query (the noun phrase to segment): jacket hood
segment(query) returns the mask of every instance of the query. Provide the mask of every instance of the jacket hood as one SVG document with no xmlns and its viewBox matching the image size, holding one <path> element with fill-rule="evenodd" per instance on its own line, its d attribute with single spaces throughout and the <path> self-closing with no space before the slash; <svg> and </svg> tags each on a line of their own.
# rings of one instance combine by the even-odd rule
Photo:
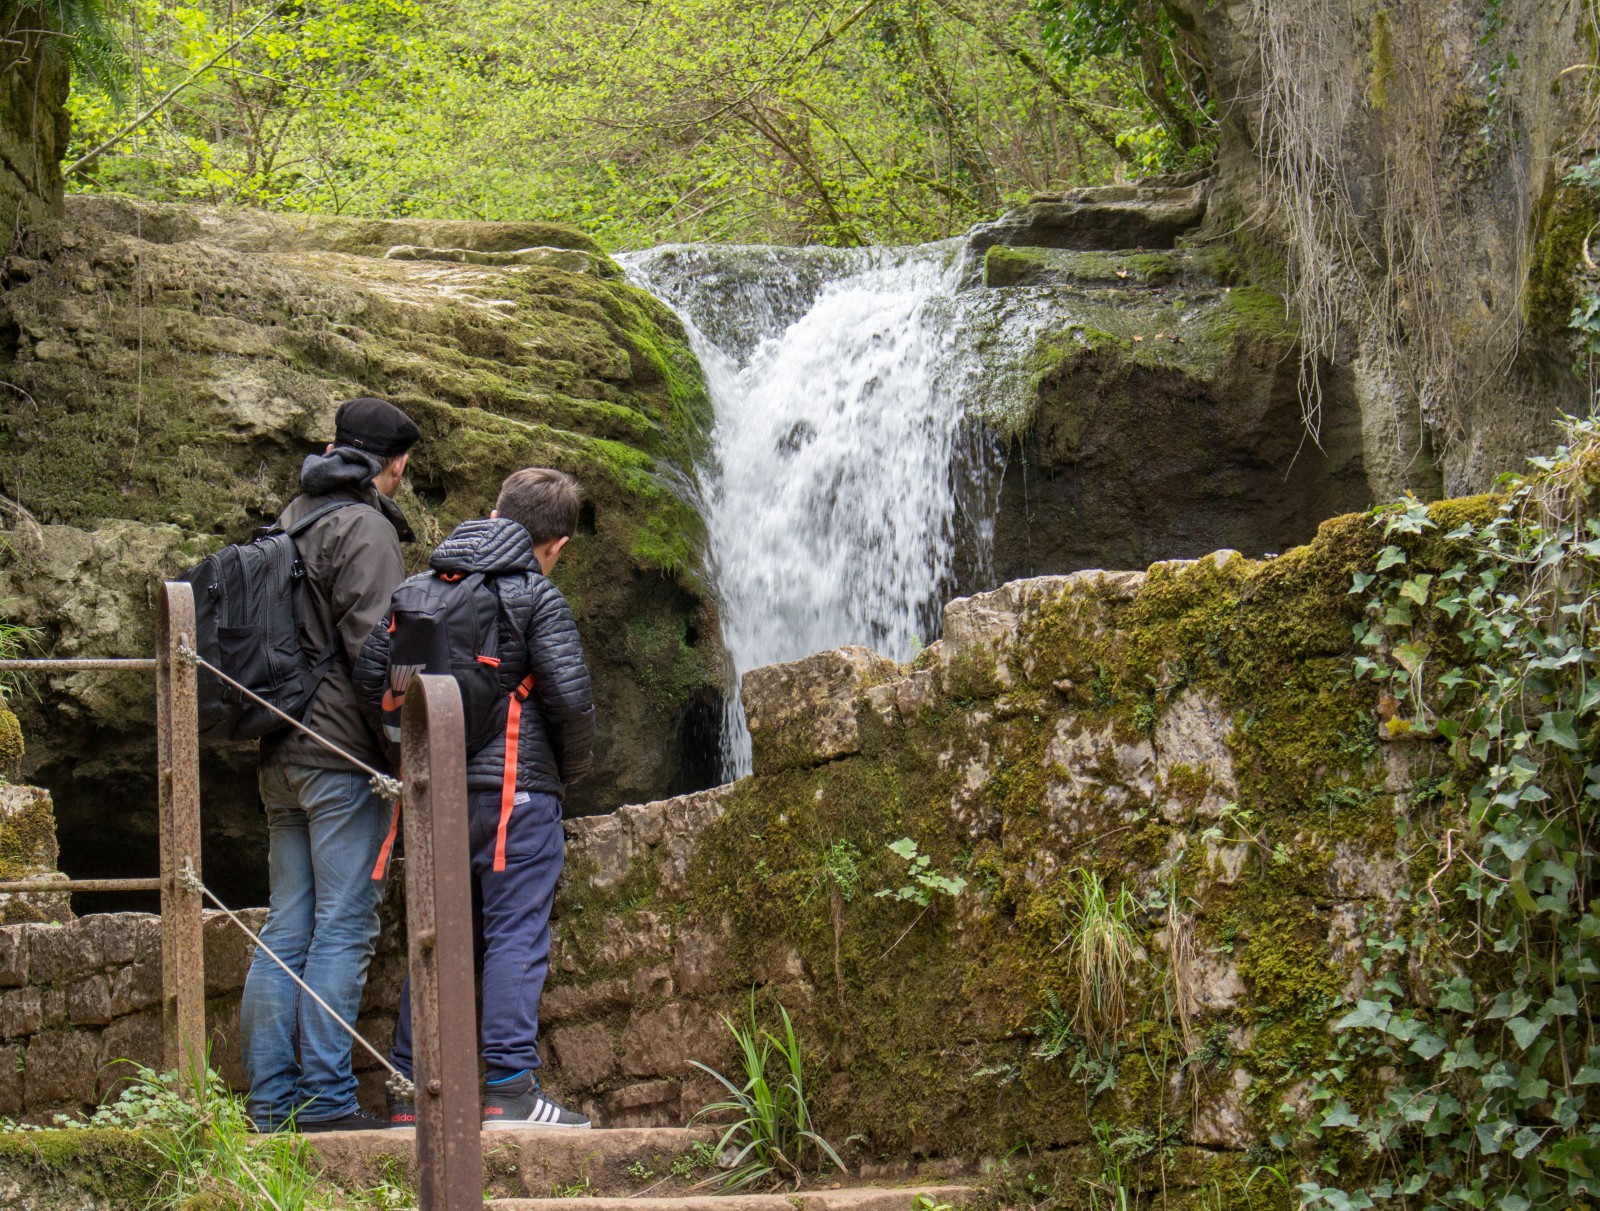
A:
<svg viewBox="0 0 1600 1211">
<path fill-rule="evenodd" d="M 386 461 L 354 448 L 336 446 L 330 453 L 308 455 L 302 464 L 301 489 L 303 496 L 313 498 L 343 493 L 376 507 L 395 528 L 401 542 L 412 542 L 416 537 L 402 510 L 394 501 L 378 492 L 371 485 L 372 478 L 385 466 Z"/>
<path fill-rule="evenodd" d="M 384 462 L 375 456 L 351 447 L 336 446 L 329 452 L 308 455 L 302 464 L 301 477 L 301 490 L 308 495 L 319 496 L 342 490 L 359 490 L 370 485 L 372 480 L 383 468 Z"/>
<path fill-rule="evenodd" d="M 539 571 L 530 535 L 522 525 L 507 518 L 468 520 L 457 526 L 434 551 L 429 559 L 430 567 L 436 572 L 493 573 Z"/>
</svg>

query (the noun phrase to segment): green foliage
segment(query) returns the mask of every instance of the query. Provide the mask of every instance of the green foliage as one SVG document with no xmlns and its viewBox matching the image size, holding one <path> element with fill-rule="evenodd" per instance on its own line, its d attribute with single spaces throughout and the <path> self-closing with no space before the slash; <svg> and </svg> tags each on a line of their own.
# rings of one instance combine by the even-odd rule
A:
<svg viewBox="0 0 1600 1211">
<path fill-rule="evenodd" d="M 717 1148 L 709 1143 L 700 1141 L 674 1159 L 670 1169 L 671 1175 L 682 1180 L 691 1180 L 698 1171 L 715 1167 L 717 1162 Z"/>
<path fill-rule="evenodd" d="M 730 1158 L 722 1163 L 730 1170 L 722 1184 L 729 1191 L 757 1184 L 773 1185 L 792 1182 L 797 1190 L 807 1173 L 826 1162 L 848 1173 L 834 1148 L 814 1129 L 804 1084 L 802 1048 L 787 1010 L 779 1006 L 783 1034 L 776 1034 L 757 1024 L 753 998 L 747 1027 L 743 1028 L 723 1017 L 738 1046 L 743 1066 L 744 1085 L 739 1086 L 704 1064 L 694 1062 L 729 1091 L 729 1100 L 705 1106 L 699 1116 L 730 1112 L 738 1116 L 721 1137 L 716 1152 Z"/>
<path fill-rule="evenodd" d="M 127 115 L 101 95 L 75 96 L 73 159 L 110 138 L 114 146 L 73 178 L 73 188 L 357 215 L 565 221 L 582 226 L 613 246 L 641 246 L 673 239 L 859 244 L 947 236 L 1037 191 L 1106 179 L 1117 165 L 1160 166 L 1203 157 L 1207 124 L 1179 79 L 1167 25 L 1151 37 L 1155 76 L 1143 50 L 1057 56 L 1047 47 L 1050 16 L 1007 0 L 835 0 L 819 5 L 782 1 L 663 0 L 643 10 L 631 0 L 311 0 L 287 6 L 261 0 L 131 0 L 139 33 L 137 92 L 142 101 L 178 89 L 171 102 L 124 133 Z"/>
<path fill-rule="evenodd" d="M 878 897 L 914 902 L 926 909 L 936 893 L 954 899 L 965 890 L 968 881 L 959 875 L 947 876 L 932 867 L 930 858 L 920 853 L 914 839 L 906 837 L 889 844 L 889 850 L 907 862 L 910 882 L 899 887 L 882 889 L 875 893 Z"/>
<path fill-rule="evenodd" d="M 36 4 L 19 7 L 12 18 L 12 31 L 30 24 L 34 13 L 43 18 L 43 26 L 53 34 L 50 41 L 59 46 L 69 62 L 75 87 L 101 94 L 115 105 L 123 104 L 130 71 L 129 57 L 123 40 L 115 26 L 118 5 L 104 0 L 37 0 Z"/>
<path fill-rule="evenodd" d="M 1498 1207 L 1521 1211 L 1552 1211 L 1600 1196 L 1600 1117 L 1588 1086 L 1600 1083 L 1600 1049 L 1592 1046 L 1600 912 L 1593 833 L 1600 799 L 1600 678 L 1593 632 L 1600 615 L 1600 518 L 1593 515 L 1600 423 L 1569 421 L 1569 443 L 1536 464 L 1534 477 L 1507 482 L 1493 517 L 1441 534 L 1423 506 L 1410 499 L 1374 511 L 1390 544 L 1351 589 L 1366 598 L 1366 619 L 1356 625 L 1357 675 L 1387 685 L 1397 703 L 1389 731 L 1443 743 L 1459 777 L 1424 788 L 1437 807 L 1415 812 L 1411 922 L 1366 922 L 1368 986 L 1354 1007 L 1334 1024 L 1339 1045 L 1311 1092 L 1318 1110 L 1308 1127 L 1323 1158 L 1323 1173 L 1300 1186 L 1307 1207 Z"/>
<path fill-rule="evenodd" d="M 41 633 L 38 628 L 16 623 L 0 622 L 0 660 L 13 660 L 26 657 L 29 652 L 36 650 Z M 0 707 L 4 707 L 13 697 L 23 692 L 27 687 L 23 674 L 6 672 L 0 674 Z"/>
<path fill-rule="evenodd" d="M 1595 371 L 1600 362 L 1600 271 L 1596 271 L 1589 250 L 1589 241 L 1596 229 L 1592 226 L 1584 235 L 1582 253 L 1588 272 L 1584 277 L 1585 287 L 1572 311 L 1569 322 L 1577 340 L 1580 368 L 1589 371 L 1592 394 L 1595 389 Z M 1566 178 L 1566 183 L 1584 188 L 1600 196 L 1600 156 L 1571 169 Z"/>
<path fill-rule="evenodd" d="M 850 903 L 860 891 L 863 879 L 862 866 L 864 856 L 855 844 L 847 840 L 837 840 L 825 851 L 823 857 L 823 875 L 838 892 L 843 903 Z"/>
<path fill-rule="evenodd" d="M 1162 0 L 1034 0 L 1042 21 L 1042 39 L 1054 58 L 1072 71 L 1082 71 L 1098 63 L 1117 62 L 1133 65 L 1154 127 L 1123 129 L 1118 138 L 1139 149 L 1141 165 L 1155 171 L 1193 166 L 1209 157 L 1215 120 L 1200 66 L 1185 52 L 1169 5 Z"/>
</svg>

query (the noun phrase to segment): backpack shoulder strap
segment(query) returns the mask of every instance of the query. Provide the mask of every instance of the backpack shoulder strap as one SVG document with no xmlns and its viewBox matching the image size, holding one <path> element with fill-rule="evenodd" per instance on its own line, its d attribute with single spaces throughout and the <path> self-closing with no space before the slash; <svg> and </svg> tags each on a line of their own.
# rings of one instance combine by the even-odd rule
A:
<svg viewBox="0 0 1600 1211">
<path fill-rule="evenodd" d="M 345 499 L 326 502 L 287 526 L 274 525 L 268 529 L 268 533 L 282 533 L 295 538 L 316 522 L 328 514 L 348 506 L 363 505 L 367 502 Z"/>
</svg>

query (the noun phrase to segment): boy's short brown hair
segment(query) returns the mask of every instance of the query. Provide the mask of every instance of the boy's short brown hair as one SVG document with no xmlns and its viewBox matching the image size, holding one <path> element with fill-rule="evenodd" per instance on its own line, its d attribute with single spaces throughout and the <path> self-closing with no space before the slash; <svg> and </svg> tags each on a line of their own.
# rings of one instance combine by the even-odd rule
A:
<svg viewBox="0 0 1600 1211">
<path fill-rule="evenodd" d="M 529 467 L 512 473 L 503 483 L 495 507 L 500 516 L 516 521 L 527 529 L 534 544 L 540 545 L 558 538 L 572 536 L 577 528 L 581 499 L 580 485 L 571 475 L 553 468 Z"/>
</svg>

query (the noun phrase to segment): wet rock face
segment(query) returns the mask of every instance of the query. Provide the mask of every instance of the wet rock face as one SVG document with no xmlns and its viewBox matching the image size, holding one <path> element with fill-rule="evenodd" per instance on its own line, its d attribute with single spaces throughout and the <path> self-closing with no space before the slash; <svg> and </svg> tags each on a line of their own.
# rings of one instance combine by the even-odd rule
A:
<svg viewBox="0 0 1600 1211">
<path fill-rule="evenodd" d="M 1223 546 L 1256 557 L 1308 541 L 1323 518 L 1361 508 L 1383 487 L 1368 474 L 1367 455 L 1371 442 L 1349 372 L 1325 366 L 1320 397 L 1304 395 L 1298 332 L 1283 296 L 1238 283 L 1230 261 L 1200 248 L 1134 254 L 992 247 L 984 262 L 985 282 L 1002 296 L 1048 296 L 1067 323 L 1044 337 L 1033 357 L 1032 395 L 1012 432 L 993 541 L 993 575 L 1000 581 L 1087 568 L 1140 568 L 1162 558 L 1193 558 Z M 1320 439 L 1309 440 L 1303 418 L 1312 403 L 1319 411 Z"/>
<path fill-rule="evenodd" d="M 457 520 L 487 514 L 504 475 L 525 464 L 570 469 L 586 491 L 578 533 L 554 575 L 574 607 L 594 674 L 600 732 L 594 776 L 573 790 L 568 809 L 577 814 L 705 785 L 713 779 L 722 669 L 718 624 L 697 572 L 698 517 L 670 488 L 674 471 L 691 463 L 710 415 L 701 374 L 674 316 L 620 279 L 620 270 L 584 234 L 547 224 L 385 223 L 140 204 L 117 198 L 73 199 L 68 223 L 33 237 L 25 258 L 12 258 L 0 297 L 0 368 L 14 388 L 0 404 L 0 495 L 16 505 L 0 545 L 0 618 L 41 628 L 41 648 L 59 655 L 148 655 L 153 641 L 154 584 L 272 517 L 293 492 L 301 459 L 329 439 L 336 403 L 355 394 L 381 394 L 408 410 L 424 429 L 399 499 L 420 537 L 406 555 L 412 569 Z M 153 684 L 148 674 L 83 674 L 34 679 L 41 696 L 18 701 L 30 743 L 27 772 L 55 792 L 68 870 L 79 875 L 134 875 L 154 868 Z M 256 809 L 250 750 L 206 752 L 206 865 L 236 902 L 263 902 L 265 833 Z"/>
</svg>

